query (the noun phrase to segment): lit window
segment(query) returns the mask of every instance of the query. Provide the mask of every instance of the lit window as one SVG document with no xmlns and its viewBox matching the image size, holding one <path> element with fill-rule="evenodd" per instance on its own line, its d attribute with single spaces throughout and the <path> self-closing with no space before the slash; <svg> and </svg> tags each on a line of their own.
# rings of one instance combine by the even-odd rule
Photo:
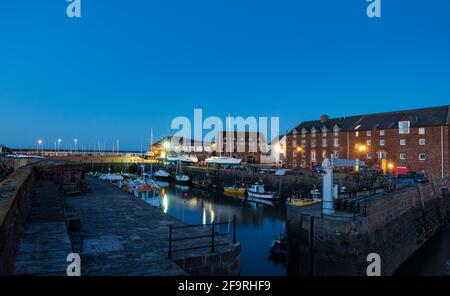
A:
<svg viewBox="0 0 450 296">
<path fill-rule="evenodd" d="M 420 135 L 424 135 L 425 133 L 425 128 L 419 128 L 419 133 Z"/>
<path fill-rule="evenodd" d="M 406 144 L 406 139 L 400 139 L 400 145 L 405 146 Z"/>
<path fill-rule="evenodd" d="M 355 136 L 356 134 L 356 137 L 359 137 L 359 132 L 356 132 Z"/>
<path fill-rule="evenodd" d="M 380 130 L 380 136 L 384 136 L 385 134 L 385 130 Z"/>
<path fill-rule="evenodd" d="M 399 124 L 399 134 L 409 134 L 410 132 L 410 121 L 400 121 Z"/>
<path fill-rule="evenodd" d="M 316 161 L 316 151 L 312 150 L 314 151 L 311 151 L 311 161 L 314 162 Z"/>
<path fill-rule="evenodd" d="M 371 146 L 372 143 L 371 140 L 367 140 L 367 146 Z"/>
<path fill-rule="evenodd" d="M 424 153 L 420 153 L 422 154 L 419 154 L 419 160 L 424 161 L 422 160 L 426 160 L 426 155 Z"/>
<path fill-rule="evenodd" d="M 425 145 L 426 144 L 426 140 L 424 139 L 419 139 L 419 145 Z"/>
<path fill-rule="evenodd" d="M 380 146 L 385 146 L 385 140 L 380 140 Z"/>
<path fill-rule="evenodd" d="M 339 145 L 339 139 L 338 138 L 334 138 L 334 147 L 338 147 Z"/>
<path fill-rule="evenodd" d="M 371 133 L 372 135 L 371 131 L 367 131 L 367 137 L 371 137 Z"/>
<path fill-rule="evenodd" d="M 401 160 L 405 160 L 406 158 L 406 153 L 400 153 L 400 158 Z"/>
</svg>

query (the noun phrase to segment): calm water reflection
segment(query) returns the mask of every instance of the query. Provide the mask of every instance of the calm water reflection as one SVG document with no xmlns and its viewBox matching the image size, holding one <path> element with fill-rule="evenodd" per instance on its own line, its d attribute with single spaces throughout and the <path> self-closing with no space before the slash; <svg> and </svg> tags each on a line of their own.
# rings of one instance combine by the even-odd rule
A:
<svg viewBox="0 0 450 296">
<path fill-rule="evenodd" d="M 225 196 L 221 193 L 211 193 L 193 189 L 171 186 L 166 188 L 166 194 L 162 201 L 162 209 L 167 213 L 189 224 L 202 224 L 214 222 L 224 222 L 232 219 L 236 214 L 237 222 L 237 239 L 241 244 L 241 275 L 286 275 L 286 268 L 280 264 L 276 264 L 268 259 L 268 249 L 274 237 L 285 231 L 286 209 L 276 206 L 271 206 L 249 203 L 237 197 L 233 197 Z"/>
<path fill-rule="evenodd" d="M 436 235 L 432 238 L 397 270 L 395 275 L 404 276 L 437 276 L 450 275 L 450 273 L 446 272 L 446 264 L 447 260 L 450 260 L 450 224 L 445 227 Z"/>
</svg>

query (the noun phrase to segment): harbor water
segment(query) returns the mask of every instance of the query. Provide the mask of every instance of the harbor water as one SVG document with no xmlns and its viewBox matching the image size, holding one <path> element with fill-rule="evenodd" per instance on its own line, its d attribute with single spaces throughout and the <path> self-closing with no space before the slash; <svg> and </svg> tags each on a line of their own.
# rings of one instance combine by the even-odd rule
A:
<svg viewBox="0 0 450 296">
<path fill-rule="evenodd" d="M 286 274 L 286 268 L 282 263 L 272 261 L 268 255 L 268 251 L 273 239 L 281 234 L 285 232 L 286 220 L 286 209 L 279 206 L 271 206 L 248 202 L 239 197 L 226 196 L 220 192 L 209 192 L 200 190 L 192 189 L 188 187 L 170 185 L 163 190 L 162 210 L 168 214 L 177 218 L 188 224 L 208 224 L 214 221 L 218 223 L 232 220 L 235 214 L 237 222 L 237 241 L 241 243 L 241 275 L 270 275 L 281 276 Z M 227 233 L 227 228 L 222 231 Z"/>
<path fill-rule="evenodd" d="M 446 271 L 446 264 L 449 259 L 450 261 L 450 223 L 444 227 L 412 256 L 396 271 L 395 275 L 402 276 L 441 276 L 450 275 L 450 271 Z"/>
</svg>

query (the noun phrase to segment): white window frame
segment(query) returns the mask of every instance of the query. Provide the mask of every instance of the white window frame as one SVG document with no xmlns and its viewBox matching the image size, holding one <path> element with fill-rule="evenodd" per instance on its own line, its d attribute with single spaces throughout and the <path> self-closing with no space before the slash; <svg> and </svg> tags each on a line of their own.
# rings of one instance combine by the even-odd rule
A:
<svg viewBox="0 0 450 296">
<path fill-rule="evenodd" d="M 421 135 L 425 135 L 426 131 L 425 132 L 425 128 L 421 127 L 423 128 L 419 128 L 418 130 L 418 134 Z"/>
<path fill-rule="evenodd" d="M 385 146 L 385 140 L 380 140 L 380 146 Z"/>
<path fill-rule="evenodd" d="M 399 134 L 409 134 L 410 132 L 410 121 L 399 121 L 398 126 L 399 130 Z"/>
<path fill-rule="evenodd" d="M 425 161 L 426 159 L 426 154 L 424 153 L 419 153 L 419 160 L 421 161 Z M 423 156 L 423 158 L 420 157 Z"/>
<path fill-rule="evenodd" d="M 426 145 L 426 139 L 424 138 L 420 138 L 419 141 L 419 145 Z"/>
<path fill-rule="evenodd" d="M 372 141 L 371 140 L 367 140 L 366 142 L 367 146 L 372 146 Z"/>
<path fill-rule="evenodd" d="M 371 137 L 372 133 L 371 131 L 367 131 L 367 137 Z"/>
<path fill-rule="evenodd" d="M 399 142 L 400 145 L 402 146 L 406 146 L 406 139 L 400 139 Z"/>
<path fill-rule="evenodd" d="M 380 130 L 380 136 L 385 136 L 385 130 Z"/>
<path fill-rule="evenodd" d="M 403 153 L 403 152 L 399 154 L 399 159 L 402 160 L 406 160 L 406 153 Z"/>
</svg>

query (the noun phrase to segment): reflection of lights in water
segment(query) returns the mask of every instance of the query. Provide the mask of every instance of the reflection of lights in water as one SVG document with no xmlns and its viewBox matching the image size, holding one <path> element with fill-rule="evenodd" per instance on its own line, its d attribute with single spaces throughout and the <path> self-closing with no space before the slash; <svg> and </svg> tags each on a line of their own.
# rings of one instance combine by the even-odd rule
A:
<svg viewBox="0 0 450 296">
<path fill-rule="evenodd" d="M 202 219 L 203 225 L 206 225 L 206 211 L 204 207 L 203 210 L 203 215 Z"/>
<path fill-rule="evenodd" d="M 163 188 L 161 188 L 161 195 L 166 195 L 166 190 L 163 186 Z"/>
<path fill-rule="evenodd" d="M 163 198 L 162 204 L 163 208 L 163 212 L 166 213 L 168 212 L 168 199 L 166 193 Z"/>
<path fill-rule="evenodd" d="M 214 222 L 215 214 L 213 210 L 211 209 L 210 208 L 210 213 L 211 223 L 213 223 Z"/>
<path fill-rule="evenodd" d="M 195 209 L 197 206 L 197 200 L 198 199 L 194 198 L 189 201 L 189 205 L 191 209 Z"/>
</svg>

